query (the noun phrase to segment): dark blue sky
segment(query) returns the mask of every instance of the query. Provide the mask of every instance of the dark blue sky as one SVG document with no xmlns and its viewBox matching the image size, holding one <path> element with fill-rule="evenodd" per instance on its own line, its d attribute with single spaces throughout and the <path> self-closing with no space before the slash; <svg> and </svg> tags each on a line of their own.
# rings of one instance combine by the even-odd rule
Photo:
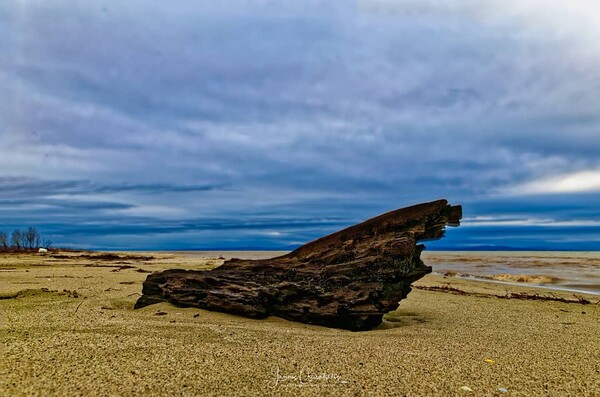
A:
<svg viewBox="0 0 600 397">
<path fill-rule="evenodd" d="M 108 249 L 289 248 L 380 213 L 414 203 L 442 198 L 464 205 L 463 225 L 429 248 L 466 248 L 496 246 L 529 249 L 600 249 L 600 8 L 595 1 L 502 0 L 441 2 L 425 0 L 325 1 L 280 2 L 270 1 L 179 2 L 50 0 L 39 2 L 4 0 L 0 4 L 0 231 L 36 225 L 55 245 Z"/>
</svg>

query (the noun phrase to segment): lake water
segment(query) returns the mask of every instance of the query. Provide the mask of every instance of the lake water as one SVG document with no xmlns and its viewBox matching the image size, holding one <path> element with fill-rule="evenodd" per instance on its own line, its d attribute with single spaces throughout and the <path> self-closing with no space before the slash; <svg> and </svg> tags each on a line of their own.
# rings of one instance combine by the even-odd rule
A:
<svg viewBox="0 0 600 397">
<path fill-rule="evenodd" d="M 586 292 L 600 295 L 600 252 L 582 252 L 576 251 L 568 252 L 524 251 L 507 252 L 489 251 L 426 251 L 421 255 L 425 264 L 432 266 L 434 273 L 454 276 L 490 280 L 500 282 L 537 285 L 558 289 L 571 290 L 575 292 Z"/>
</svg>

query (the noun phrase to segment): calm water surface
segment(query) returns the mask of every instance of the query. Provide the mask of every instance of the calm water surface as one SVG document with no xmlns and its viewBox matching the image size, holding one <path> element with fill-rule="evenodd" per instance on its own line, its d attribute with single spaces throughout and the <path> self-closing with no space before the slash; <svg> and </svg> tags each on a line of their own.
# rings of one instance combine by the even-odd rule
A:
<svg viewBox="0 0 600 397">
<path fill-rule="evenodd" d="M 524 251 L 508 252 L 486 251 L 482 252 L 464 251 L 425 251 L 422 256 L 423 261 L 428 265 L 432 266 L 434 272 L 459 276 L 489 279 L 502 282 L 520 283 L 538 285 L 568 290 L 590 292 L 600 295 L 600 252 L 556 252 Z"/>
</svg>

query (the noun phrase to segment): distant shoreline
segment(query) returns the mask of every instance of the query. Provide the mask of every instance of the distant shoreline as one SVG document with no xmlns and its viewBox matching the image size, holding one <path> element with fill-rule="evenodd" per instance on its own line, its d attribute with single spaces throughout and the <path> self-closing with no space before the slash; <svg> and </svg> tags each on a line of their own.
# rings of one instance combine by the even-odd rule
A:
<svg viewBox="0 0 600 397">
<path fill-rule="evenodd" d="M 124 247 L 102 248 L 69 248 L 63 250 L 78 251 L 111 252 L 119 251 L 138 252 L 244 252 L 248 251 L 267 252 L 290 252 L 299 247 L 289 248 L 249 248 L 245 247 L 239 248 L 203 248 L 183 249 L 171 248 L 167 249 L 149 248 L 130 248 Z M 466 248 L 462 247 L 456 248 L 435 248 L 426 245 L 426 251 L 434 252 L 546 252 L 550 253 L 555 252 L 581 252 L 600 253 L 600 250 L 581 250 L 575 249 L 571 250 L 555 249 L 523 249 L 519 248 L 511 249 L 506 249 Z M 56 250 L 61 250 L 61 247 Z"/>
</svg>

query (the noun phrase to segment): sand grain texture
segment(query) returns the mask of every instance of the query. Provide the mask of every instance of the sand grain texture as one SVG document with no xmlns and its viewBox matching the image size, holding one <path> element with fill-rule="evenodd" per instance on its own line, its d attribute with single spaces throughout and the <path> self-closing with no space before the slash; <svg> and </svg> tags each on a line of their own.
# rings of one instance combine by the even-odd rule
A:
<svg viewBox="0 0 600 397">
<path fill-rule="evenodd" d="M 0 291 L 4 297 L 15 296 L 18 291 L 27 290 L 12 298 L 0 300 L 2 350 L 0 364 L 0 396 L 141 395 L 197 396 L 260 395 L 371 395 L 448 396 L 459 395 L 494 396 L 600 396 L 600 306 L 538 301 L 503 300 L 484 295 L 524 291 L 529 288 L 430 276 L 416 283 L 422 285 L 450 285 L 479 295 L 460 295 L 415 289 L 377 330 L 358 333 L 291 322 L 275 318 L 255 320 L 198 309 L 183 309 L 164 303 L 133 311 L 133 307 L 147 274 L 136 271 L 140 269 L 155 271 L 170 268 L 207 269 L 221 264 L 218 255 L 148 253 L 153 260 L 122 260 L 133 268 L 84 266 L 96 263 L 90 258 L 53 258 L 39 255 L 0 256 Z M 473 392 L 463 391 L 461 386 L 468 386 Z M 506 388 L 509 393 L 501 393 L 498 388 Z M 60 292 L 43 292 L 42 288 Z"/>
</svg>

